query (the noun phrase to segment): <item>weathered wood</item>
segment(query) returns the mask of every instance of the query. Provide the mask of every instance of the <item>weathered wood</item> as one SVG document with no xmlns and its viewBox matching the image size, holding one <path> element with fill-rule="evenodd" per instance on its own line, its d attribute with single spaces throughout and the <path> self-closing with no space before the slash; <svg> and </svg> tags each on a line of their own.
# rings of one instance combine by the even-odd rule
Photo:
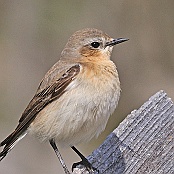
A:
<svg viewBox="0 0 174 174">
<path fill-rule="evenodd" d="M 137 110 L 132 111 L 113 132 L 109 135 L 101 146 L 95 150 L 88 158 L 92 165 L 98 169 L 100 174 L 163 174 L 174 174 L 174 106 L 171 100 L 164 91 L 160 91 L 153 96 Z M 73 174 L 89 174 L 89 172 L 84 169 L 83 166 L 79 166 L 74 170 Z"/>
</svg>

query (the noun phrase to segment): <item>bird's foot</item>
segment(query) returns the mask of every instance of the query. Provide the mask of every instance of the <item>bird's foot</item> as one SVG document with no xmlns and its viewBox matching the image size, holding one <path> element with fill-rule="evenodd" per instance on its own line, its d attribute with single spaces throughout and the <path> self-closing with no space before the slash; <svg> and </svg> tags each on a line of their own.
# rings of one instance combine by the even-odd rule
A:
<svg viewBox="0 0 174 174">
<path fill-rule="evenodd" d="M 75 163 L 72 165 L 72 172 L 77 166 L 82 165 L 80 166 L 85 166 L 86 170 L 91 174 L 92 174 L 96 171 L 99 173 L 98 169 L 92 166 L 92 164 L 85 158 L 83 158 L 82 161 Z"/>
</svg>

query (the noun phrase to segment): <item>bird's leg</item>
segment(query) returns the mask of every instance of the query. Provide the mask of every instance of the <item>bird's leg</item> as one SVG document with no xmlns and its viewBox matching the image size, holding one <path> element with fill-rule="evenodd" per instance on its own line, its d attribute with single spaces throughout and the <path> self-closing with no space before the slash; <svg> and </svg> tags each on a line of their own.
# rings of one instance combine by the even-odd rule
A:
<svg viewBox="0 0 174 174">
<path fill-rule="evenodd" d="M 82 160 L 82 161 L 75 163 L 72 165 L 72 172 L 75 167 L 76 169 L 76 166 L 80 164 L 85 166 L 88 171 L 92 171 L 90 170 L 95 171 L 99 171 L 97 169 L 93 167 L 91 163 L 85 158 L 83 154 L 79 153 L 81 152 L 73 146 L 71 148 L 77 153 Z"/>
<path fill-rule="evenodd" d="M 54 140 L 55 139 L 52 139 L 48 142 L 50 142 L 50 144 L 54 150 L 56 154 L 56 155 L 58 158 L 65 172 L 65 174 L 70 174 L 70 172 L 69 172 L 67 167 L 58 149 Z"/>
</svg>

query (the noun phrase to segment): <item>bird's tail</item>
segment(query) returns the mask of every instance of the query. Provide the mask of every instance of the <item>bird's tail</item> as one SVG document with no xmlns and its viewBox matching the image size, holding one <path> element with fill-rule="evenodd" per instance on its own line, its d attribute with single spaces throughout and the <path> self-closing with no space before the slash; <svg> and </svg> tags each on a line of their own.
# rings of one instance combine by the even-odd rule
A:
<svg viewBox="0 0 174 174">
<path fill-rule="evenodd" d="M 2 151 L 1 153 L 0 151 L 0 161 L 4 158 L 11 149 L 27 134 L 27 131 L 23 132 L 21 135 L 17 135 L 15 130 L 14 132 L 9 135 L 5 140 L 0 143 L 0 146 L 4 146 L 3 150 Z"/>
</svg>

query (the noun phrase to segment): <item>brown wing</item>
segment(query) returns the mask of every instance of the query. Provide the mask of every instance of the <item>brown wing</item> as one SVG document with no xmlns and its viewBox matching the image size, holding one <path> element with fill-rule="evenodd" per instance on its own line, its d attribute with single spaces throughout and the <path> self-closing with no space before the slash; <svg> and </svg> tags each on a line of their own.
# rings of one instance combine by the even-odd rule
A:
<svg viewBox="0 0 174 174">
<path fill-rule="evenodd" d="M 14 132 L 7 137 L 3 142 L 1 142 L 0 146 L 5 146 L 3 150 L 0 154 L 0 160 L 5 157 L 9 150 L 13 147 L 15 143 L 24 133 L 27 129 L 31 123 L 36 117 L 39 112 L 46 106 L 53 101 L 59 98 L 62 94 L 66 92 L 66 88 L 75 78 L 80 71 L 80 66 L 78 65 L 74 65 L 65 72 L 60 78 L 56 80 L 56 79 L 42 90 L 38 90 L 38 91 L 29 104 L 23 113 L 21 119 L 20 117 L 19 123 Z M 40 86 L 42 83 L 41 81 L 41 83 Z"/>
</svg>

